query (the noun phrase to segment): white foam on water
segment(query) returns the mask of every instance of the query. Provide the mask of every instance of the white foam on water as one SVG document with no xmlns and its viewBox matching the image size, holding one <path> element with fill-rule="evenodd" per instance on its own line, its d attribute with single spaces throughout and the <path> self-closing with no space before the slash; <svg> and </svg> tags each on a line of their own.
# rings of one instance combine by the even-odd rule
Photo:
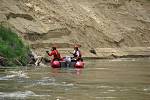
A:
<svg viewBox="0 0 150 100">
<path fill-rule="evenodd" d="M 101 70 L 106 70 L 110 68 L 96 68 L 94 69 Z"/>
<path fill-rule="evenodd" d="M 5 75 L 7 76 L 0 77 L 0 80 L 10 80 L 12 78 L 16 77 L 16 75 Z"/>
<path fill-rule="evenodd" d="M 52 96 L 50 95 L 38 95 L 31 91 L 26 91 L 24 92 L 18 91 L 16 92 L 10 92 L 12 93 L 8 92 L 0 92 L 0 99 L 3 98 L 25 98 L 31 96 L 40 97 L 44 96 L 42 97 L 48 96 Z"/>
<path fill-rule="evenodd" d="M 112 88 L 114 87 L 108 86 L 104 86 L 106 85 L 102 86 L 97 86 L 97 88 Z"/>
<path fill-rule="evenodd" d="M 83 69 L 86 70 L 111 70 L 108 68 L 85 68 L 87 69 Z"/>
<path fill-rule="evenodd" d="M 116 99 L 118 97 L 94 97 L 97 99 Z"/>
<path fill-rule="evenodd" d="M 106 90 L 109 92 L 115 92 L 117 90 Z"/>
<path fill-rule="evenodd" d="M 142 89 L 145 91 L 150 91 L 150 88 L 144 88 L 146 89 Z"/>
<path fill-rule="evenodd" d="M 1 77 L 0 76 L 0 80 L 11 80 L 11 79 L 16 77 L 23 78 L 30 78 L 26 75 L 28 74 L 22 71 L 9 71 L 9 75 L 8 75 Z"/>
<path fill-rule="evenodd" d="M 43 78 L 39 80 L 33 81 L 31 85 L 25 86 L 26 87 L 32 87 L 37 85 L 48 86 L 57 86 L 70 87 L 74 86 L 74 84 L 73 83 L 61 82 L 62 83 L 56 82 L 56 79 L 54 78 L 47 77 L 43 77 Z"/>
<path fill-rule="evenodd" d="M 37 85 L 43 85 L 48 86 L 46 85 L 59 86 L 63 86 L 66 87 L 64 86 L 71 87 L 75 85 L 71 83 L 65 84 L 53 82 L 49 83 L 49 82 L 40 81 L 34 84 Z"/>
<path fill-rule="evenodd" d="M 22 71 L 10 71 L 10 73 L 11 73 L 17 76 L 17 77 L 24 78 L 30 78 L 26 75 L 28 74 Z"/>
<path fill-rule="evenodd" d="M 19 97 L 26 98 L 24 97 L 35 95 L 35 93 L 31 91 L 27 91 L 23 92 L 18 91 L 16 92 L 11 92 L 13 93 L 7 92 L 9 93 L 5 92 L 0 92 L 0 97 L 12 97 L 21 98 Z"/>
</svg>

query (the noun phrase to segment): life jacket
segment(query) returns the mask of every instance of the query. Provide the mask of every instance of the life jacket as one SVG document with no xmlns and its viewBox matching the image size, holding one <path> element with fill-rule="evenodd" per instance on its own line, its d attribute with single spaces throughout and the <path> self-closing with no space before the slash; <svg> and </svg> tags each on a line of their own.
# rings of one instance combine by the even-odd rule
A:
<svg viewBox="0 0 150 100">
<path fill-rule="evenodd" d="M 73 53 L 74 57 L 78 57 L 78 56 L 77 52 L 79 52 L 79 57 L 82 57 L 82 55 L 80 51 L 81 50 L 77 50 L 77 51 L 75 51 L 74 55 Z"/>
<path fill-rule="evenodd" d="M 53 50 L 53 52 L 52 50 L 50 54 L 47 55 L 52 56 L 53 55 L 55 60 L 56 58 L 60 59 L 61 58 L 59 52 L 57 50 Z"/>
<path fill-rule="evenodd" d="M 60 59 L 61 57 L 60 58 L 60 53 L 56 50 L 54 50 L 55 53 L 54 58 L 56 58 Z"/>
</svg>

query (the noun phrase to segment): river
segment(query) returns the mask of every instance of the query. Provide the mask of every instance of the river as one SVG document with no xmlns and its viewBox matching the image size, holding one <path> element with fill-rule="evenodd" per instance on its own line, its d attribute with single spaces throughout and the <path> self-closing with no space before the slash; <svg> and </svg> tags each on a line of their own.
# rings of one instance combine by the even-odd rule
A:
<svg viewBox="0 0 150 100">
<path fill-rule="evenodd" d="M 0 73 L 0 100 L 150 100 L 150 59 L 125 59 L 103 60 L 86 60 L 86 64 L 84 69 L 53 69 L 49 66 L 45 67 L 22 67 L 13 69 L 1 70 Z"/>
</svg>

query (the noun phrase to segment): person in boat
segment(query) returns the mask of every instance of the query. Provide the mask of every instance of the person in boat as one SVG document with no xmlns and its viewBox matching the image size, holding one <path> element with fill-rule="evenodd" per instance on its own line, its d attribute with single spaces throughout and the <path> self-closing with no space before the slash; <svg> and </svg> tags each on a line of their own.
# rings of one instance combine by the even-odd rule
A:
<svg viewBox="0 0 150 100">
<path fill-rule="evenodd" d="M 49 51 L 46 51 L 46 52 L 49 56 L 53 56 L 53 60 L 51 61 L 60 61 L 61 59 L 61 58 L 60 54 L 56 48 L 57 47 L 52 47 L 50 54 Z"/>
<path fill-rule="evenodd" d="M 81 51 L 80 51 L 78 46 L 75 46 L 74 49 L 73 54 L 72 52 L 73 56 L 73 60 L 78 61 L 83 61 Z"/>
</svg>

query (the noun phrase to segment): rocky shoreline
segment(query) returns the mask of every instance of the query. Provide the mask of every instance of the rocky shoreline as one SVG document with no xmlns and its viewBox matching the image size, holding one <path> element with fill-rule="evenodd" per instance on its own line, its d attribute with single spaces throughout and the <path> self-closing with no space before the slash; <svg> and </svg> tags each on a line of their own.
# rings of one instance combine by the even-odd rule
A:
<svg viewBox="0 0 150 100">
<path fill-rule="evenodd" d="M 105 59 L 128 58 L 135 58 L 150 57 L 150 12 L 150 0 L 43 0 L 10 0 L 1 0 L 0 7 L 0 24 L 8 26 L 14 32 L 22 39 L 24 43 L 28 45 L 30 49 L 34 49 L 33 50 L 37 56 L 26 58 L 35 65 L 35 61 L 37 61 L 37 57 L 41 59 L 48 59 L 48 62 L 51 58 L 44 52 L 50 49 L 54 44 L 57 45 L 59 51 L 62 57 L 67 56 L 71 56 L 67 51 L 73 51 L 73 45 L 78 44 L 82 45 L 81 50 L 84 59 Z M 0 58 L 0 65 L 4 65 L 8 60 L 4 58 Z M 14 59 L 16 64 L 22 65 L 18 59 Z M 2 52 L 1 57 L 5 57 Z M 33 58 L 33 62 L 29 60 Z M 12 47 L 16 47 L 13 44 Z M 25 61 L 24 59 L 20 61 Z"/>
<path fill-rule="evenodd" d="M 96 48 L 94 49 L 96 53 L 97 54 L 91 54 L 93 53 L 88 54 L 86 53 L 82 56 L 86 59 L 108 59 L 123 58 L 137 58 L 150 57 L 150 47 L 126 47 L 122 48 Z"/>
<path fill-rule="evenodd" d="M 127 58 L 150 58 L 150 47 L 126 47 L 122 48 L 96 48 L 91 50 L 94 50 L 94 53 L 89 50 L 81 48 L 81 50 L 83 54 L 83 59 L 86 60 L 103 59 L 110 59 Z M 30 63 L 30 65 L 37 66 L 45 65 L 49 62 L 51 58 L 47 56 L 41 55 L 36 55 L 34 52 L 33 55 L 32 59 L 36 59 Z M 69 48 L 58 48 L 58 49 L 63 57 L 66 56 L 72 56 L 67 52 L 72 50 L 71 48 L 67 49 Z M 5 60 L 2 56 L 0 59 L 0 65 L 4 65 L 4 62 Z"/>
<path fill-rule="evenodd" d="M 82 55 L 83 59 L 85 60 L 100 59 L 111 59 L 126 58 L 150 58 L 150 47 L 126 47 L 122 48 L 93 48 L 95 49 L 91 48 L 93 49 L 80 48 Z M 73 50 L 73 48 L 58 48 L 59 51 L 62 57 L 69 56 L 73 56 L 68 52 L 72 52 Z M 43 59 L 50 59 L 50 56 L 49 58 L 46 54 L 45 56 L 45 51 L 41 51 L 43 50 L 39 51 L 39 50 L 35 52 L 37 52 L 37 54 L 41 57 L 42 55 Z"/>
</svg>

